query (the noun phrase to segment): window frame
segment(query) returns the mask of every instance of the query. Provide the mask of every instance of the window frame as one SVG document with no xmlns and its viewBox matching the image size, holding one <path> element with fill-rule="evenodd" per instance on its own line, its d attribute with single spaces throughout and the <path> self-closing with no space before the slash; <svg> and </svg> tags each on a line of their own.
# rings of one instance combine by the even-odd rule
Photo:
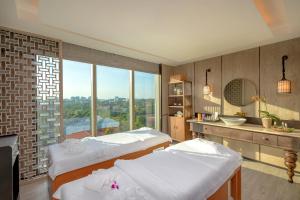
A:
<svg viewBox="0 0 300 200">
<path fill-rule="evenodd" d="M 134 110 L 135 102 L 135 72 L 142 72 L 156 75 L 155 80 L 155 129 L 160 131 L 161 127 L 161 118 L 160 114 L 161 108 L 161 100 L 160 102 L 161 96 L 161 74 L 159 74 L 130 69 L 120 67 L 112 66 L 101 65 L 102 66 L 129 70 L 130 75 L 129 78 L 129 124 L 130 130 L 134 130 L 135 114 Z M 91 95 L 91 136 L 95 137 L 96 135 L 97 137 L 97 77 L 97 65 L 101 64 L 97 64 L 93 63 L 87 63 L 92 65 L 91 68 Z M 62 61 L 62 72 L 63 72 L 64 65 L 63 67 L 63 61 L 66 60 L 74 61 L 78 62 L 82 62 L 83 61 L 72 60 L 63 58 Z M 61 136 L 63 140 L 66 138 L 64 132 L 62 131 Z M 64 120 L 64 110 L 62 110 L 62 121 Z M 60 129 L 64 131 L 64 124 L 62 123 L 62 128 Z M 62 88 L 64 83 L 62 78 Z M 63 93 L 64 91 L 62 90 L 62 96 L 63 98 Z M 62 77 L 64 77 L 63 73 L 62 73 Z M 62 109 L 63 107 L 63 101 L 62 103 Z"/>
</svg>

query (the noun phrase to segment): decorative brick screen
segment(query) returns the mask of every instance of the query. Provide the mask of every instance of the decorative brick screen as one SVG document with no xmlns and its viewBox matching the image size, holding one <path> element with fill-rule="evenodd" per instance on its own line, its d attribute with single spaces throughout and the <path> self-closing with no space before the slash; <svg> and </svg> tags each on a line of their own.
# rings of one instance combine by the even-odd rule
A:
<svg viewBox="0 0 300 200">
<path fill-rule="evenodd" d="M 59 117 L 59 110 L 53 111 L 53 106 L 47 105 L 43 107 L 40 102 L 40 93 L 54 93 L 53 97 L 57 100 L 57 93 L 56 89 L 59 82 L 59 69 L 56 67 L 60 57 L 60 42 L 50 39 L 45 38 L 0 27 L 0 46 L 1 50 L 0 63 L 0 130 L 0 135 L 4 135 L 19 134 L 20 166 L 21 179 L 29 179 L 42 173 L 45 172 L 43 159 L 45 160 L 43 149 L 41 147 L 48 141 L 53 142 L 53 136 L 59 134 L 59 123 L 56 123 L 57 117 Z M 56 59 L 51 58 L 53 63 L 46 67 L 49 73 L 39 71 L 37 67 L 40 63 L 36 61 L 37 55 L 41 55 L 55 57 Z M 56 124 L 55 128 L 50 128 L 47 133 L 36 124 L 40 122 L 42 112 L 38 112 L 41 108 L 46 108 L 43 112 L 45 122 L 45 129 L 47 124 Z M 40 87 L 37 83 L 42 81 L 47 88 L 38 93 L 36 89 Z M 54 75 L 49 72 L 50 68 L 55 70 Z M 55 67 L 48 67 L 51 65 L 55 65 Z M 55 122 L 51 120 L 55 118 Z M 41 79 L 36 79 L 37 76 Z"/>
<path fill-rule="evenodd" d="M 37 55 L 36 58 L 37 63 L 36 68 L 36 87 L 37 95 L 36 99 L 37 107 L 37 122 L 38 158 L 38 167 L 39 173 L 43 173 L 47 172 L 48 160 L 47 152 L 48 150 L 48 145 L 52 144 L 57 143 L 60 135 L 60 70 L 60 62 L 58 58 L 51 57 L 47 56 Z"/>
</svg>

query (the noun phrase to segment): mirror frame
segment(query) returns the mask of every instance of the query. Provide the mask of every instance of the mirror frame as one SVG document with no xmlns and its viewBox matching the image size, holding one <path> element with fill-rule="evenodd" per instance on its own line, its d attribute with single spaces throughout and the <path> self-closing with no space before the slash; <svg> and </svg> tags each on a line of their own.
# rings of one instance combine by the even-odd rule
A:
<svg viewBox="0 0 300 200">
<path fill-rule="evenodd" d="M 247 104 L 243 105 L 239 105 L 233 104 L 227 100 L 226 95 L 225 97 L 225 92 L 227 87 L 232 81 L 237 80 L 243 80 L 247 81 L 253 85 L 255 89 L 255 94 L 250 96 L 257 96 L 258 94 L 258 90 L 256 85 L 254 81 L 253 83 L 253 81 L 246 78 L 235 78 L 231 80 L 225 85 L 223 92 L 223 96 L 224 100 L 226 100 L 227 103 L 234 106 L 240 107 L 244 107 L 253 104 L 251 103 L 255 103 L 252 101 Z"/>
</svg>

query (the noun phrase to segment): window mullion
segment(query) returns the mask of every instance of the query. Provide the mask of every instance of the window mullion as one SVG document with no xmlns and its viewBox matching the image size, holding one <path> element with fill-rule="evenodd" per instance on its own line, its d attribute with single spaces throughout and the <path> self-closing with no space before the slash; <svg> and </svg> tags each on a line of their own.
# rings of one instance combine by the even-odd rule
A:
<svg viewBox="0 0 300 200">
<path fill-rule="evenodd" d="M 135 97 L 134 92 L 135 94 L 134 87 L 134 71 L 132 70 L 130 70 L 130 95 L 129 100 L 130 102 L 129 107 L 130 123 L 130 130 L 133 130 L 134 128 L 135 111 L 134 106 L 135 108 L 134 95 Z"/>
<path fill-rule="evenodd" d="M 154 98 L 155 104 L 155 127 L 157 130 L 161 130 L 161 120 L 162 116 L 161 107 L 161 75 L 156 75 L 155 82 L 155 100 Z"/>
<path fill-rule="evenodd" d="M 92 136 L 97 136 L 97 82 L 96 69 L 96 65 L 94 64 L 92 65 L 91 82 L 92 86 L 91 107 L 91 122 Z"/>
</svg>

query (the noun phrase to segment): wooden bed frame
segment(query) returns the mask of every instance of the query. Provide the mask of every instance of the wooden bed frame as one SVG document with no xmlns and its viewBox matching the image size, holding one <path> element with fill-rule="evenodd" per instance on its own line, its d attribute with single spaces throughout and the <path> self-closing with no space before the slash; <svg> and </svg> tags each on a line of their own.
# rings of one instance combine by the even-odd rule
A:
<svg viewBox="0 0 300 200">
<path fill-rule="evenodd" d="M 55 191 L 62 185 L 66 183 L 86 176 L 92 173 L 92 171 L 99 169 L 107 169 L 113 166 L 114 166 L 114 162 L 118 159 L 128 160 L 137 158 L 151 153 L 155 150 L 161 148 L 167 148 L 170 144 L 170 142 L 166 142 L 147 148 L 147 149 L 131 153 L 118 157 L 98 163 L 78 169 L 59 175 L 53 180 L 48 176 L 48 182 L 50 187 L 49 190 L 50 195 L 52 196 Z"/>
<path fill-rule="evenodd" d="M 210 200 L 228 200 L 229 194 L 229 192 L 228 187 L 230 183 L 230 195 L 233 199 L 234 200 L 241 200 L 241 167 L 237 168 L 239 169 L 236 169 L 234 174 L 211 196 L 207 199 Z"/>
<path fill-rule="evenodd" d="M 218 190 L 211 196 L 206 200 L 229 200 L 229 192 L 228 187 L 230 183 L 230 196 L 231 196 L 233 200 L 241 200 L 241 167 L 240 167 L 236 169 L 234 173 Z M 59 199 L 52 198 L 52 200 L 57 200 Z"/>
</svg>

